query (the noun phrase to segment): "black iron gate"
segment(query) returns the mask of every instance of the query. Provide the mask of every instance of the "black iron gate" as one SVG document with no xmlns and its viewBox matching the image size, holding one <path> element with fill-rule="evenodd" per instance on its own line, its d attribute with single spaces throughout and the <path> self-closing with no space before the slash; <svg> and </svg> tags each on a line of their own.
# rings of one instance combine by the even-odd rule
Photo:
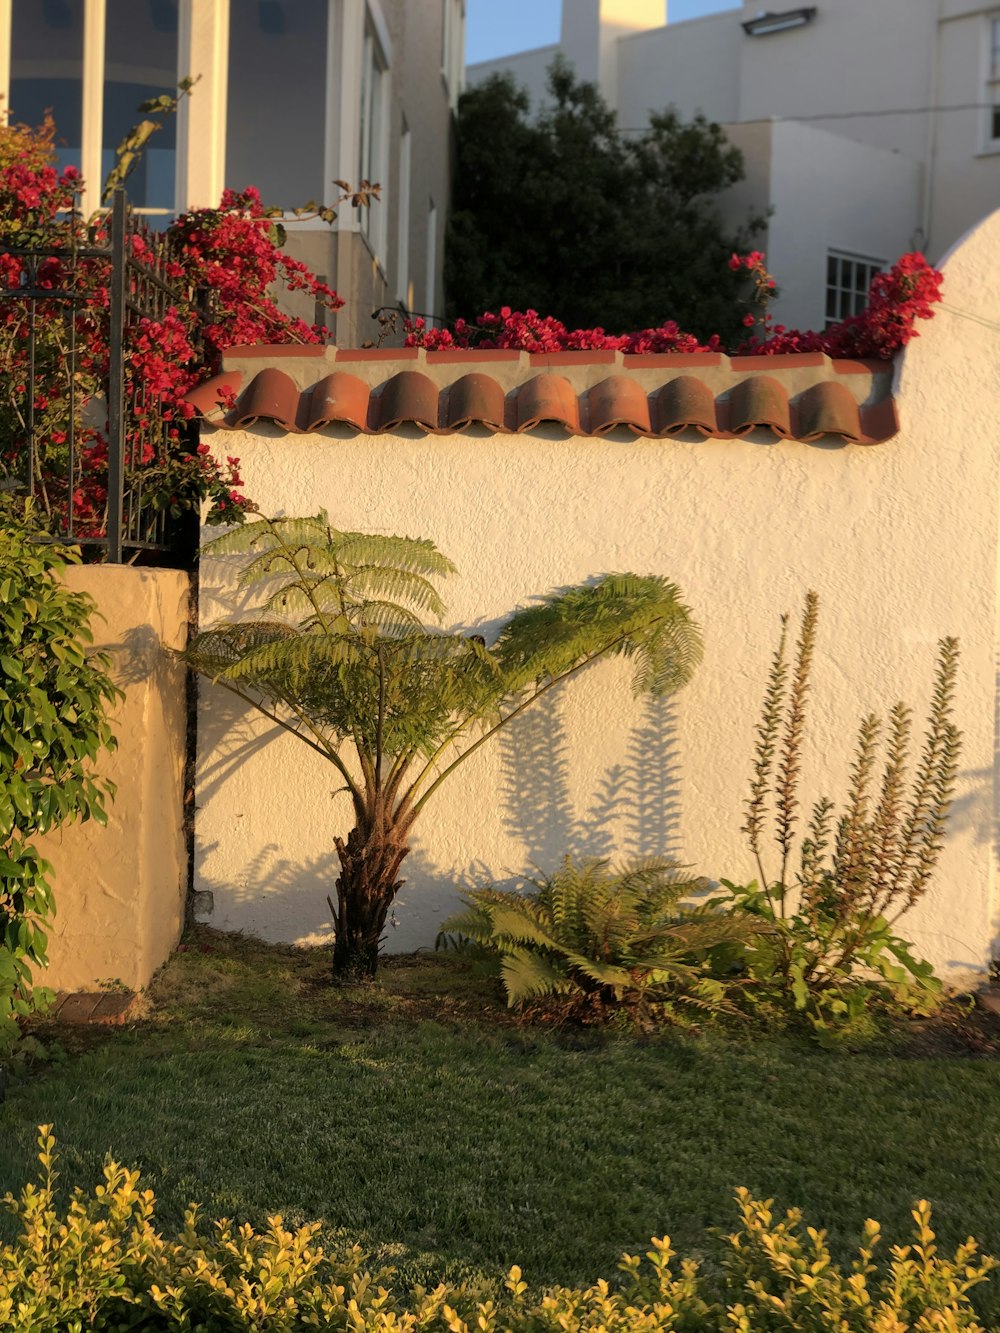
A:
<svg viewBox="0 0 1000 1333">
<path fill-rule="evenodd" d="M 131 214 L 123 190 L 114 195 L 106 243 L 92 243 L 75 218 L 57 230 L 56 239 L 14 248 L 0 244 L 0 257 L 10 256 L 17 262 L 16 279 L 0 286 L 0 304 L 20 302 L 16 330 L 25 339 L 27 363 L 23 383 L 12 384 L 2 415 L 8 419 L 0 445 L 0 488 L 10 500 L 29 499 L 34 520 L 51 537 L 81 545 L 94 557 L 114 563 L 167 555 L 176 550 L 181 525 L 172 520 L 158 481 L 170 456 L 196 448 L 194 428 L 177 419 L 165 420 L 148 385 L 128 369 L 137 338 L 148 335 L 148 322 L 160 321 L 171 307 L 192 302 L 193 294 L 170 275 L 174 257 L 170 240 Z M 111 352 L 103 372 L 103 397 L 81 392 L 80 368 L 89 352 L 87 335 L 99 329 Z M 57 384 L 52 388 L 52 327 L 60 328 Z M 65 429 L 51 431 L 53 397 Z M 98 268 L 106 294 L 94 295 L 95 264 Z"/>
</svg>

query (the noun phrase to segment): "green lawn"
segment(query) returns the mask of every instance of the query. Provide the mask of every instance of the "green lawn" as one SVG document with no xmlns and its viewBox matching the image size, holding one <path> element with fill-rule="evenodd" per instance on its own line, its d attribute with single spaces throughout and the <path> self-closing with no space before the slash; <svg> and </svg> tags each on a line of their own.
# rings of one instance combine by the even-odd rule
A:
<svg viewBox="0 0 1000 1333">
<path fill-rule="evenodd" d="M 654 1040 L 528 1030 L 510 1023 L 491 989 L 457 960 L 420 957 L 393 962 L 370 991 L 338 993 L 323 985 L 327 959 L 200 933 L 158 979 L 146 1022 L 91 1038 L 67 1061 L 11 1088 L 0 1110 L 0 1185 L 17 1190 L 32 1174 L 35 1125 L 52 1121 L 60 1144 L 62 1183 L 92 1185 L 106 1152 L 142 1170 L 157 1194 L 161 1224 L 173 1226 L 191 1198 L 208 1211 L 256 1221 L 277 1210 L 291 1223 L 321 1217 L 331 1232 L 355 1238 L 414 1277 L 494 1274 L 518 1261 L 530 1279 L 579 1281 L 612 1274 L 620 1251 L 639 1248 L 650 1234 L 669 1233 L 682 1253 L 702 1250 L 705 1228 L 733 1223 L 732 1189 L 738 1185 L 805 1209 L 810 1221 L 830 1228 L 836 1248 L 845 1253 L 867 1215 L 879 1218 L 893 1240 L 907 1231 L 909 1207 L 918 1196 L 932 1200 L 942 1240 L 950 1245 L 970 1232 L 1000 1254 L 1000 1060 L 916 1058 L 886 1052 L 828 1054 L 791 1039 L 675 1038 Z M 1000 1314 L 995 1283 L 990 1313 Z"/>
</svg>

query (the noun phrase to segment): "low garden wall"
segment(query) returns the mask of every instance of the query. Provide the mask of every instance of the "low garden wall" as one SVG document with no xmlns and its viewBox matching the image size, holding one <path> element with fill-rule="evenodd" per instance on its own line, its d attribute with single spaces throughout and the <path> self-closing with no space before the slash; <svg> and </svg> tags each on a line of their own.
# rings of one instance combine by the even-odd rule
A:
<svg viewBox="0 0 1000 1333">
<path fill-rule="evenodd" d="M 203 435 L 218 456 L 239 455 L 247 492 L 269 515 L 327 512 L 337 527 L 431 538 L 459 567 L 444 589 L 450 624 L 488 637 L 511 611 L 539 595 L 615 570 L 663 574 L 677 581 L 705 633 L 705 659 L 688 688 L 661 706 L 631 698 L 627 662 L 597 665 L 469 761 L 420 816 L 386 945 L 390 952 L 430 946 L 463 887 L 484 877 L 503 882 L 533 866 L 550 870 L 563 855 L 674 856 L 711 879 L 749 880 L 756 872 L 741 831 L 768 663 L 784 611 L 795 626 L 807 589 L 820 593 L 821 615 L 803 767 L 803 810 L 822 794 L 843 800 L 860 716 L 906 699 L 921 722 L 929 703 L 937 640 L 950 634 L 962 641 L 956 720 L 965 735 L 957 798 L 934 886 L 902 927 L 940 971 L 961 983 L 987 969 L 996 937 L 997 661 L 998 586 L 1000 214 L 969 235 L 945 264 L 944 303 L 895 367 L 837 366 L 819 358 L 775 358 L 765 364 L 719 358 L 621 358 L 620 354 L 415 353 L 392 362 L 384 353 L 299 355 L 287 348 L 230 354 L 225 370 L 241 406 Z M 349 807 L 331 767 L 216 688 L 201 685 L 196 886 L 213 894 L 212 924 L 287 941 L 316 942 L 331 933 L 326 897 L 338 869 L 331 838 L 349 827 Z M 224 564 L 206 559 L 201 574 L 200 624 L 242 610 Z M 643 429 L 618 408 L 633 399 L 654 414 Z M 600 386 L 611 376 L 618 388 L 610 415 Z"/>
<path fill-rule="evenodd" d="M 143 988 L 177 943 L 183 923 L 187 881 L 183 788 L 186 741 L 185 671 L 164 651 L 185 646 L 189 617 L 190 581 L 188 574 L 171 570 L 94 565 L 69 567 L 65 580 L 74 590 L 87 592 L 97 603 L 98 613 L 91 619 L 95 645 L 111 657 L 110 675 L 125 694 L 111 718 L 119 748 L 100 762 L 99 771 L 118 785 L 106 828 L 93 821 L 65 827 L 37 842 L 52 864 L 56 914 L 50 933 L 49 966 L 38 980 L 57 991 L 95 990 L 100 983 L 120 982 L 130 989 Z"/>
</svg>

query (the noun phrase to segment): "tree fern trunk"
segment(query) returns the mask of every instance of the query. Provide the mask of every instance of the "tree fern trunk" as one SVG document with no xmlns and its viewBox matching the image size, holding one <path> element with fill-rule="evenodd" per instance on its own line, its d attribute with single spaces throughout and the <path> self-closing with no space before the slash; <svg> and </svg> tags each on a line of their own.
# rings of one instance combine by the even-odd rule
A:
<svg viewBox="0 0 1000 1333">
<path fill-rule="evenodd" d="M 405 835 L 386 812 L 376 809 L 375 818 L 358 823 L 345 842 L 339 838 L 334 841 L 341 865 L 341 872 L 336 883 L 337 898 L 336 933 L 333 961 L 333 977 L 338 982 L 362 981 L 373 978 L 377 969 L 380 942 L 389 908 L 404 881 L 398 878 L 399 867 L 409 850 Z"/>
</svg>

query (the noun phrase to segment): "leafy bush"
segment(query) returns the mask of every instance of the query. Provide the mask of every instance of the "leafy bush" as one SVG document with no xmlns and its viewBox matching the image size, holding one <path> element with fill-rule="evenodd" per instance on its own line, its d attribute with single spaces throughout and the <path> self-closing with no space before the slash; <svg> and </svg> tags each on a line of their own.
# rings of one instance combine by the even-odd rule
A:
<svg viewBox="0 0 1000 1333">
<path fill-rule="evenodd" d="M 155 1330 L 280 1333 L 309 1329 L 349 1330 L 353 1333 L 430 1330 L 452 1333 L 534 1333 L 592 1329 L 610 1333 L 779 1330 L 807 1333 L 891 1333 L 980 1330 L 969 1294 L 997 1265 L 969 1240 L 950 1258 L 938 1256 L 927 1202 L 916 1204 L 914 1244 L 891 1249 L 891 1261 L 880 1271 L 873 1257 L 881 1236 L 877 1222 L 866 1222 L 859 1254 L 848 1273 L 832 1262 L 824 1233 L 804 1227 L 797 1209 L 775 1221 L 770 1201 L 756 1201 L 745 1189 L 736 1191 L 741 1226 L 725 1239 L 727 1258 L 715 1276 L 690 1258 L 677 1263 L 668 1238 L 654 1239 L 644 1257 L 624 1255 L 614 1284 L 601 1278 L 588 1288 L 531 1289 L 515 1265 L 495 1300 L 442 1284 L 432 1289 L 393 1290 L 391 1269 L 368 1273 L 359 1246 L 331 1256 L 317 1243 L 318 1223 L 288 1231 L 276 1215 L 263 1231 L 219 1220 L 206 1235 L 192 1204 L 179 1237 L 168 1241 L 154 1226 L 154 1193 L 141 1188 L 139 1173 L 109 1162 L 92 1197 L 76 1189 L 64 1210 L 56 1197 L 55 1142 L 47 1125 L 39 1134 L 40 1181 L 4 1201 L 21 1225 L 17 1242 L 0 1248 L 0 1326 L 14 1333 L 49 1333 L 53 1330 Z"/>
<path fill-rule="evenodd" d="M 743 827 L 760 872 L 760 882 L 741 887 L 725 881 L 734 909 L 765 919 L 772 930 L 756 937 L 746 955 L 752 976 L 767 986 L 776 987 L 799 1011 L 806 1011 L 817 1030 L 863 1022 L 868 1001 L 875 996 L 924 1012 L 934 1007 L 941 987 L 928 963 L 915 959 L 908 943 L 895 933 L 895 921 L 924 895 L 941 850 L 961 747 L 961 735 L 951 719 L 959 650 L 956 639 L 941 640 L 932 702 L 920 760 L 909 777 L 912 710 L 900 702 L 892 708 L 887 729 L 874 713 L 862 718 L 844 813 L 834 822 L 834 803 L 825 796 L 816 803 L 800 846 L 800 868 L 793 877 L 790 866 L 798 818 L 801 754 L 818 617 L 818 596 L 808 593 L 791 673 L 787 659 L 787 616 L 783 617 L 779 643 L 771 664 L 757 741 L 755 769 Z M 762 846 L 770 822 L 779 856 L 778 875 L 769 877 Z M 885 736 L 881 778 L 875 781 L 881 737 Z"/>
<path fill-rule="evenodd" d="M 22 532 L 0 528 L 0 1005 L 0 1053 L 12 1046 L 17 1034 L 17 1020 L 48 995 L 31 989 L 31 969 L 45 964 L 47 938 L 43 924 L 54 912 L 49 867 L 30 839 L 76 819 L 106 821 L 104 802 L 114 792 L 111 782 L 92 776 L 92 766 L 101 751 L 115 748 L 107 717 L 107 706 L 121 695 L 106 674 L 107 659 L 100 655 L 85 656 L 84 645 L 90 642 L 89 618 L 94 608 L 90 597 L 69 591 L 60 578 L 68 563 L 79 561 L 74 551 L 31 542 Z"/>
<path fill-rule="evenodd" d="M 599 1016 L 611 1009 L 628 1009 L 638 1017 L 679 1018 L 687 1009 L 710 1013 L 730 1008 L 725 985 L 711 975 L 713 954 L 764 927 L 733 913 L 720 912 L 714 901 L 691 906 L 682 900 L 704 891 L 704 881 L 682 877 L 673 863 L 653 860 L 614 870 L 607 860 L 592 859 L 576 864 L 567 856 L 559 872 L 540 880 L 528 880 L 536 892 L 527 895 L 487 888 L 474 891 L 466 897 L 467 909 L 444 923 L 439 943 L 451 932 L 498 954 L 509 1006 L 547 1009 L 576 1017 Z"/>
</svg>

